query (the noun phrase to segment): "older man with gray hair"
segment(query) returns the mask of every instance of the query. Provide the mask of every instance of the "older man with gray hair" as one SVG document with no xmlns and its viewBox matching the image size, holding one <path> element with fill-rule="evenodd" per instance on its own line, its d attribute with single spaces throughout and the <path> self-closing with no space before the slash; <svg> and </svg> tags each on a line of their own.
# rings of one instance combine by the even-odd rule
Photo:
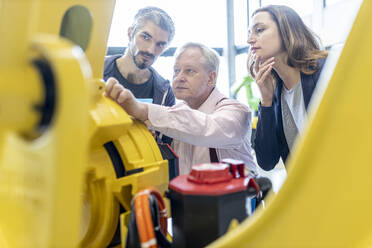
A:
<svg viewBox="0 0 372 248">
<path fill-rule="evenodd" d="M 173 79 L 173 88 L 176 98 L 183 101 L 171 107 L 162 106 L 138 102 L 130 91 L 121 86 L 116 80 L 111 78 L 108 80 L 105 94 L 117 102 L 127 113 L 140 120 L 145 122 L 149 128 L 163 133 L 168 136 L 173 138 L 173 145 L 175 152 L 179 155 L 180 167 L 180 174 L 185 174 L 191 171 L 191 165 L 209 162 L 217 162 L 226 158 L 242 160 L 252 171 L 256 171 L 256 166 L 252 154 L 252 149 L 250 143 L 252 114 L 248 107 L 233 99 L 229 99 L 217 90 L 216 85 L 219 63 L 219 58 L 215 51 L 199 43 L 188 43 L 176 50 Z"/>
</svg>

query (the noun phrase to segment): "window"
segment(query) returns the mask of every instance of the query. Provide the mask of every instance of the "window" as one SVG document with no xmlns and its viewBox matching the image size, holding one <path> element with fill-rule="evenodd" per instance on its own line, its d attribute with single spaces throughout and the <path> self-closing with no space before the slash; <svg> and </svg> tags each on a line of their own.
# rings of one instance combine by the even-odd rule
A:
<svg viewBox="0 0 372 248">
<path fill-rule="evenodd" d="M 336 3 L 341 1 L 343 0 L 324 0 L 325 4 L 325 6 L 328 6 Z"/>
<path fill-rule="evenodd" d="M 249 18 L 251 18 L 252 13 L 257 9 L 260 7 L 260 0 L 249 0 Z"/>
<path fill-rule="evenodd" d="M 292 8 L 302 17 L 309 15 L 313 12 L 313 7 L 314 1 L 312 0 L 301 1 L 295 0 L 261 0 L 262 6 L 268 5 L 270 4 L 281 5 L 285 5 Z"/>
<path fill-rule="evenodd" d="M 248 34 L 247 29 L 248 31 L 248 16 L 247 11 L 248 9 L 246 0 L 241 0 L 237 1 L 234 1 L 234 13 L 235 43 L 238 45 L 247 45 L 247 40 Z"/>
</svg>

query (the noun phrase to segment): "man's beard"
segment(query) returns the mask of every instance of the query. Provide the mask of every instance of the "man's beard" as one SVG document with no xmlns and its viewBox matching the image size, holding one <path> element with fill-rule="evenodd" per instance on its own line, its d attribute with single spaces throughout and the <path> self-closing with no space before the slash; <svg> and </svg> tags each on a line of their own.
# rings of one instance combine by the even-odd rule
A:
<svg viewBox="0 0 372 248">
<path fill-rule="evenodd" d="M 134 55 L 132 51 L 130 51 L 131 56 L 133 61 L 137 67 L 137 68 L 141 69 L 145 69 L 149 67 L 153 64 L 154 60 L 154 55 L 143 51 L 140 51 L 136 54 L 138 55 Z M 146 62 L 141 62 L 136 59 L 141 55 L 143 55 L 148 57 L 153 61 L 146 60 Z"/>
</svg>

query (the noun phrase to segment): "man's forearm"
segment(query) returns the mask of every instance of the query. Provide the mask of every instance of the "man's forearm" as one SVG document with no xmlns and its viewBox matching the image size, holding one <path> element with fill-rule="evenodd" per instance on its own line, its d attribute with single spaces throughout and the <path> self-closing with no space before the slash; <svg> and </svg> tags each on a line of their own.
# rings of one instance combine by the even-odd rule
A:
<svg viewBox="0 0 372 248">
<path fill-rule="evenodd" d="M 141 121 L 146 121 L 148 118 L 148 107 L 146 103 L 138 102 L 137 100 L 133 99 L 133 102 L 125 102 L 120 104 L 127 113 L 137 119 Z"/>
</svg>

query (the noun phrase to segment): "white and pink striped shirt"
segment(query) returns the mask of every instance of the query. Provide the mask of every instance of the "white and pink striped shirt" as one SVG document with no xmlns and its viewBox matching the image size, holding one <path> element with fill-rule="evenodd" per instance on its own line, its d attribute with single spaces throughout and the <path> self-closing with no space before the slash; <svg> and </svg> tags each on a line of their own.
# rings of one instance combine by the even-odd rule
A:
<svg viewBox="0 0 372 248">
<path fill-rule="evenodd" d="M 207 99 L 198 110 L 192 109 L 184 102 L 178 103 L 172 107 L 168 107 L 157 105 L 148 105 L 148 119 L 146 123 L 150 129 L 153 129 L 173 138 L 173 148 L 179 157 L 180 175 L 190 173 L 192 165 L 201 163 L 210 162 L 209 148 L 216 148 L 218 158 L 221 160 L 225 158 L 230 158 L 242 160 L 251 170 L 256 171 L 256 165 L 253 158 L 253 154 L 251 146 L 251 127 L 252 113 L 248 107 L 236 100 L 227 98 L 215 88 Z"/>
</svg>

